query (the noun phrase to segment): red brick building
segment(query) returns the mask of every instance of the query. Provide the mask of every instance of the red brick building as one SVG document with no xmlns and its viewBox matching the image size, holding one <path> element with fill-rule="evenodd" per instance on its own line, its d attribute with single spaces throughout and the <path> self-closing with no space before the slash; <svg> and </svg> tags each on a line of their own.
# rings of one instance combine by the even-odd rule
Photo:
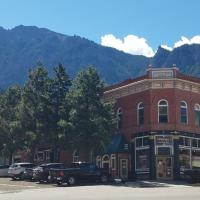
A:
<svg viewBox="0 0 200 200">
<path fill-rule="evenodd" d="M 181 74 L 177 67 L 167 68 L 153 68 L 149 67 L 145 76 L 128 80 L 118 84 L 108 87 L 104 95 L 105 101 L 114 101 L 116 106 L 116 110 L 118 117 L 118 133 L 114 135 L 111 143 L 109 146 L 106 154 L 102 156 L 98 156 L 96 161 L 99 166 L 108 166 L 114 176 L 124 178 L 132 177 L 163 180 L 178 179 L 182 176 L 184 169 L 200 166 L 200 79 Z"/>
</svg>

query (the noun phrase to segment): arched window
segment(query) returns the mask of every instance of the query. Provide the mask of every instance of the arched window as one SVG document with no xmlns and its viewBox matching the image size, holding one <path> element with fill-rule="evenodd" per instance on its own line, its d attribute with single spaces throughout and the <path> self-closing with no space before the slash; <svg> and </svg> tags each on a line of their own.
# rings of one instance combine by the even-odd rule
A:
<svg viewBox="0 0 200 200">
<path fill-rule="evenodd" d="M 102 158 L 102 167 L 108 169 L 110 168 L 110 160 L 109 155 L 104 155 Z"/>
<path fill-rule="evenodd" d="M 187 124 L 188 122 L 188 116 L 187 103 L 185 101 L 181 101 L 180 104 L 180 119 L 181 123 Z"/>
<path fill-rule="evenodd" d="M 138 125 L 143 125 L 144 123 L 144 104 L 141 102 L 140 102 L 137 107 L 137 121 Z"/>
<path fill-rule="evenodd" d="M 122 121 L 123 113 L 122 108 L 118 108 L 117 113 L 117 118 L 118 122 L 117 125 L 118 129 L 121 129 L 122 127 Z"/>
<path fill-rule="evenodd" d="M 73 155 L 73 162 L 78 162 L 79 160 L 79 151 L 78 150 L 74 150 Z"/>
<path fill-rule="evenodd" d="M 194 108 L 195 120 L 195 126 L 200 127 L 200 105 L 199 104 L 195 104 Z"/>
<path fill-rule="evenodd" d="M 165 100 L 160 100 L 158 103 L 158 113 L 159 123 L 167 123 L 168 121 L 168 102 Z"/>
<path fill-rule="evenodd" d="M 96 159 L 96 164 L 100 169 L 102 165 L 101 156 L 97 156 Z"/>
</svg>

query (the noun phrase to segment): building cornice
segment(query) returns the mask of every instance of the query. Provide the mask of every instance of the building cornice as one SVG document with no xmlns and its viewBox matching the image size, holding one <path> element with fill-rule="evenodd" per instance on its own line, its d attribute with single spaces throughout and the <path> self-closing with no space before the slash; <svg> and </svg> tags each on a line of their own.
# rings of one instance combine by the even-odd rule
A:
<svg viewBox="0 0 200 200">
<path fill-rule="evenodd" d="M 139 93 L 147 90 L 156 89 L 179 89 L 184 91 L 196 93 L 200 94 L 200 83 L 197 83 L 186 80 L 181 79 L 177 78 L 172 78 L 170 79 L 145 79 L 135 82 L 122 86 L 109 90 L 105 91 L 104 94 L 104 100 L 106 101 L 110 101 L 133 94 Z"/>
</svg>

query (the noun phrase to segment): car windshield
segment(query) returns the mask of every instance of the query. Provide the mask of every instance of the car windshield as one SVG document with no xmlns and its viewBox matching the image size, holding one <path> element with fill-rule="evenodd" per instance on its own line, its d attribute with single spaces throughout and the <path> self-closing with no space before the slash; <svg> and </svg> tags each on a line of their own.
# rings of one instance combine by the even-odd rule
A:
<svg viewBox="0 0 200 200">
<path fill-rule="evenodd" d="M 21 167 L 28 168 L 32 168 L 36 165 L 32 164 L 20 164 Z"/>
</svg>

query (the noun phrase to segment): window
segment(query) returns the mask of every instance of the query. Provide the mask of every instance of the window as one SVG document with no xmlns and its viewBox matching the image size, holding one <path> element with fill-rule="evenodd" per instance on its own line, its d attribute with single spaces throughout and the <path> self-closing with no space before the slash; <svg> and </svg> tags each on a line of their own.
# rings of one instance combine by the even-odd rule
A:
<svg viewBox="0 0 200 200">
<path fill-rule="evenodd" d="M 150 156 L 149 158 L 150 152 L 149 147 L 148 149 L 144 149 L 138 150 L 136 152 L 136 170 L 143 171 L 145 171 L 149 169 L 150 161 Z"/>
<path fill-rule="evenodd" d="M 195 126 L 200 127 L 200 105 L 199 104 L 195 104 L 194 108 L 195 120 Z"/>
<path fill-rule="evenodd" d="M 117 112 L 117 116 L 118 124 L 117 123 L 118 129 L 121 129 L 122 125 L 122 114 L 123 116 L 122 108 L 118 108 Z"/>
<path fill-rule="evenodd" d="M 73 153 L 73 162 L 78 162 L 79 160 L 79 154 L 78 150 L 75 150 Z"/>
<path fill-rule="evenodd" d="M 192 167 L 195 168 L 195 167 L 198 168 L 200 167 L 200 149 L 196 150 L 192 150 Z"/>
<path fill-rule="evenodd" d="M 179 145 L 187 147 L 190 147 L 190 138 L 184 137 L 180 137 L 179 141 Z"/>
<path fill-rule="evenodd" d="M 97 167 L 101 168 L 101 156 L 97 156 L 96 161 L 96 163 Z"/>
<path fill-rule="evenodd" d="M 187 114 L 188 116 L 187 112 L 188 113 L 187 109 L 187 105 L 186 102 L 182 101 L 180 103 L 180 119 L 181 123 L 187 124 L 188 122 L 188 117 Z"/>
<path fill-rule="evenodd" d="M 190 150 L 188 149 L 180 149 L 179 152 L 179 158 L 180 170 L 182 171 L 184 169 L 189 169 L 190 167 Z"/>
<path fill-rule="evenodd" d="M 142 137 L 136 138 L 136 148 L 144 147 L 148 147 L 149 145 L 149 139 L 146 135 L 146 137 Z"/>
<path fill-rule="evenodd" d="M 137 119 L 138 125 L 143 125 L 144 123 L 144 104 L 141 102 L 140 102 L 137 107 Z"/>
<path fill-rule="evenodd" d="M 114 170 L 116 169 L 116 156 L 117 155 L 113 154 L 111 156 L 111 169 Z"/>
<path fill-rule="evenodd" d="M 109 164 L 110 160 L 108 155 L 104 155 L 102 158 L 102 167 L 108 169 L 109 169 L 110 165 Z"/>
<path fill-rule="evenodd" d="M 168 121 L 168 102 L 165 100 L 160 100 L 158 104 L 158 111 L 159 119 L 159 123 L 167 123 Z"/>
</svg>

